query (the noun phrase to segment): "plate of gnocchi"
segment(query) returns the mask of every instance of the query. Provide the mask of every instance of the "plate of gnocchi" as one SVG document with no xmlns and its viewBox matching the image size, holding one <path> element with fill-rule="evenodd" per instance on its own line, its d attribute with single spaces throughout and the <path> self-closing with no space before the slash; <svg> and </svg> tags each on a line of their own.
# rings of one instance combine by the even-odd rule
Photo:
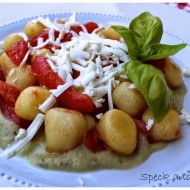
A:
<svg viewBox="0 0 190 190">
<path fill-rule="evenodd" d="M 19 186 L 67 186 L 71 187 L 82 186 L 92 187 L 103 186 L 150 186 L 169 185 L 179 179 L 186 180 L 188 175 L 189 159 L 187 148 L 189 141 L 190 104 L 188 100 L 190 83 L 189 79 L 190 71 L 186 64 L 189 60 L 189 45 L 181 39 L 164 30 L 162 20 L 149 12 L 143 12 L 135 18 L 89 13 L 70 13 L 52 14 L 25 19 L 2 26 L 1 25 L 0 48 L 0 156 L 1 176 L 5 176 Z M 158 163 L 163 163 L 161 168 Z"/>
</svg>

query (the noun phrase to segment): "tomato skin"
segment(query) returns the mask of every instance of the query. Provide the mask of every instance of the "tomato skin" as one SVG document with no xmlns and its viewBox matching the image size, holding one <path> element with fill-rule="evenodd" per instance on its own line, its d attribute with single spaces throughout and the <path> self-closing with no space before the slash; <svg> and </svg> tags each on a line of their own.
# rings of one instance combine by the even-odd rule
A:
<svg viewBox="0 0 190 190">
<path fill-rule="evenodd" d="M 10 104 L 13 105 L 14 105 L 17 99 L 20 94 L 20 91 L 16 88 L 15 87 L 10 85 L 5 82 L 0 80 L 0 98 L 4 100 L 2 101 L 5 101 Z"/>
<path fill-rule="evenodd" d="M 146 124 L 144 121 L 136 119 L 134 119 L 135 125 L 136 123 L 137 128 L 143 135 L 148 136 L 149 132 L 147 131 Z"/>
<path fill-rule="evenodd" d="M 97 23 L 93 22 L 88 22 L 83 25 L 86 27 L 86 28 L 88 32 L 88 33 L 92 33 L 95 29 L 99 27 Z"/>
<path fill-rule="evenodd" d="M 65 34 L 63 39 L 61 39 L 61 42 L 66 42 L 71 41 L 72 37 L 73 37 L 72 33 L 68 32 L 70 33 L 67 33 Z"/>
<path fill-rule="evenodd" d="M 34 75 L 41 84 L 46 86 L 49 89 L 56 89 L 58 85 L 63 85 L 64 83 L 62 79 L 61 79 L 57 73 L 53 72 L 53 71 L 50 66 L 47 62 L 45 57 L 43 56 L 36 56 L 36 57 L 31 66 L 32 70 L 32 71 Z"/>
<path fill-rule="evenodd" d="M 22 61 L 24 58 L 28 50 L 29 50 L 27 45 L 26 41 L 22 40 L 20 41 L 19 41 L 14 45 L 13 45 L 12 49 L 6 51 L 7 56 L 8 55 L 15 65 L 19 66 Z"/>
<path fill-rule="evenodd" d="M 78 32 L 82 31 L 82 28 L 80 26 L 75 26 L 71 27 L 71 30 L 77 33 L 78 34 L 80 33 Z"/>
<path fill-rule="evenodd" d="M 79 71 L 73 69 L 72 72 L 72 77 L 75 79 L 79 77 L 80 73 Z"/>
<path fill-rule="evenodd" d="M 16 124 L 22 128 L 26 129 L 27 128 L 28 128 L 31 122 L 23 119 L 17 116 L 14 110 L 14 105 L 12 105 L 9 103 L 5 101 L 3 101 L 0 103 L 1 105 L 1 107 L 3 115 L 8 119 L 12 121 Z"/>
<path fill-rule="evenodd" d="M 71 109 L 76 110 L 83 113 L 89 113 L 93 112 L 94 108 L 95 108 L 93 103 L 91 99 L 88 95 L 84 94 L 80 94 L 71 88 L 69 88 L 63 93 L 62 93 L 58 99 L 63 107 L 65 107 Z"/>
<path fill-rule="evenodd" d="M 93 152 L 96 153 L 96 152 L 105 151 L 106 149 L 106 148 L 100 138 L 98 132 L 96 128 L 94 128 L 88 131 L 87 132 L 84 139 L 84 145 Z"/>
<path fill-rule="evenodd" d="M 0 69 L 0 79 L 1 81 L 5 81 L 5 79 L 3 71 Z"/>
<path fill-rule="evenodd" d="M 14 110 L 15 104 L 15 103 L 17 99 L 20 94 L 20 91 L 16 88 L 8 84 L 7 83 L 0 80 L 0 99 L 3 101 L 0 101 L 0 103 L 3 115 L 8 119 L 12 121 L 18 125 L 23 128 L 27 128 L 30 124 L 30 122 L 23 119 L 17 116 Z"/>
<path fill-rule="evenodd" d="M 48 39 L 48 31 L 45 31 L 33 37 L 28 40 L 29 43 L 32 47 L 37 46 L 37 42 L 38 38 L 42 38 L 44 42 L 45 41 Z"/>
<path fill-rule="evenodd" d="M 147 61 L 148 64 L 151 64 L 156 67 L 162 70 L 165 66 L 167 59 L 168 58 L 164 58 L 160 59 Z"/>
<path fill-rule="evenodd" d="M 73 36 L 71 32 L 69 32 L 65 34 L 63 40 L 62 38 L 61 42 L 66 42 L 71 41 L 71 40 Z M 78 32 L 82 31 L 82 28 L 79 26 L 73 26 L 75 27 L 71 27 L 71 31 L 73 31 L 77 33 L 78 34 L 80 33 Z"/>
<path fill-rule="evenodd" d="M 32 69 L 33 73 L 41 84 L 46 86 L 49 89 L 56 89 L 58 85 L 63 85 L 64 83 L 64 81 L 60 78 L 58 74 L 53 72 L 46 59 L 46 57 L 42 56 L 36 56 L 36 57 L 32 64 Z M 74 90 L 71 87 L 68 89 L 59 96 L 58 99 L 61 105 L 66 108 L 75 110 L 79 111 L 83 113 L 89 113 L 93 111 L 94 109 L 94 105 L 91 99 L 88 95 L 82 94 L 80 94 Z"/>
</svg>

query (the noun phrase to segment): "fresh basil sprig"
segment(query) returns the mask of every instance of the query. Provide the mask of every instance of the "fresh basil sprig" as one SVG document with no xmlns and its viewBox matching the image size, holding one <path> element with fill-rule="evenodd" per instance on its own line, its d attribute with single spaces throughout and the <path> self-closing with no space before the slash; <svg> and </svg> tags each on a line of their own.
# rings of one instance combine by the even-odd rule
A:
<svg viewBox="0 0 190 190">
<path fill-rule="evenodd" d="M 159 43 L 161 39 L 163 31 L 163 28 L 161 20 L 157 17 L 153 17 L 150 13 L 146 12 L 143 13 L 137 17 L 130 23 L 129 30 L 132 31 L 132 34 L 138 45 L 139 52 L 140 54 L 144 46 L 145 47 L 153 43 Z"/>
<path fill-rule="evenodd" d="M 128 53 L 129 57 L 133 60 L 139 60 L 143 61 L 148 60 L 153 60 L 168 57 L 175 54 L 186 46 L 184 43 L 176 45 L 172 45 L 160 44 L 160 42 L 163 32 L 163 28 L 161 20 L 157 17 L 155 17 L 149 13 L 148 12 L 144 12 L 133 20 L 130 24 L 128 28 L 124 26 L 112 26 L 113 29 L 121 35 L 125 42 L 128 48 Z"/>
<path fill-rule="evenodd" d="M 172 103 L 172 96 L 173 98 L 172 92 L 169 87 L 168 87 L 163 73 L 158 69 L 151 65 L 147 64 L 141 64 L 143 63 L 137 60 L 130 60 L 125 66 L 125 70 L 127 75 L 140 91 L 144 97 L 152 112 L 156 121 L 160 121 L 163 117 Z"/>
<path fill-rule="evenodd" d="M 175 54 L 182 49 L 186 47 L 186 44 L 169 45 L 165 44 L 160 44 L 161 39 L 163 34 L 163 27 L 162 23 L 160 19 L 147 12 L 144 12 L 133 20 L 130 24 L 128 28 L 123 26 L 111 26 L 115 31 L 119 33 L 125 42 L 128 48 L 128 54 L 131 60 L 126 64 L 125 69 L 126 74 L 141 92 L 143 95 L 153 114 L 156 121 L 160 121 L 164 116 L 168 110 L 171 105 L 173 96 L 172 97 L 172 92 L 167 85 L 165 77 L 160 70 L 153 66 L 148 64 L 144 64 L 143 61 L 154 60 L 168 57 Z"/>
<path fill-rule="evenodd" d="M 186 44 L 169 45 L 165 44 L 152 44 L 150 45 L 145 47 L 144 51 L 142 52 L 144 53 L 139 54 L 138 58 L 142 61 L 155 60 L 165 58 L 167 57 L 175 54 L 182 49 L 186 47 Z"/>
</svg>

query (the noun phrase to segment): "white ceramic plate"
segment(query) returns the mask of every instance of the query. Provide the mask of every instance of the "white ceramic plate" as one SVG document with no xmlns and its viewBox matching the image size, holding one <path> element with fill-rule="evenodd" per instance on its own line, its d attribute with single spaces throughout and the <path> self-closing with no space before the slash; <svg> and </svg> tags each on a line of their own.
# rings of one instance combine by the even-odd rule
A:
<svg viewBox="0 0 190 190">
<path fill-rule="evenodd" d="M 166 149 L 154 153 L 143 163 L 137 167 L 127 170 L 104 170 L 89 172 L 77 173 L 58 171 L 47 170 L 33 167 L 20 157 L 16 156 L 10 159 L 6 159 L 0 158 L 0 176 L 18 186 L 60 186 L 64 187 L 69 186 L 73 187 L 80 186 L 91 186 L 95 187 L 102 186 L 118 187 L 131 186 L 171 186 L 180 181 L 178 180 L 173 180 L 173 177 L 181 176 L 183 174 L 190 175 L 190 155 L 188 148 L 190 141 L 190 126 L 184 126 L 183 131 L 183 135 L 181 139 L 168 145 Z M 105 26 L 113 22 L 118 24 L 129 23 L 132 18 L 125 18 L 121 16 L 105 15 L 103 14 L 77 13 L 77 17 L 81 22 L 94 21 L 99 23 Z M 14 32 L 18 32 L 23 31 L 25 24 L 28 20 L 34 19 L 34 17 L 17 21 L 0 27 L 0 41 L 4 39 L 8 35 Z M 182 68 L 188 63 L 190 62 L 190 56 L 189 46 L 174 57 Z M 185 42 L 180 37 L 173 34 L 172 31 L 164 31 L 163 43 L 174 44 Z M 47 15 L 50 19 L 66 17 L 70 16 L 70 13 L 65 13 L 63 14 L 55 14 Z M 188 99 L 190 96 L 190 91 L 188 91 L 185 97 L 184 104 L 184 108 L 190 108 L 190 103 Z M 150 181 L 146 178 L 141 177 L 145 173 L 147 178 L 150 174 L 150 178 L 157 174 L 160 177 Z M 190 78 L 183 78 L 188 89 L 190 87 Z M 186 185 L 190 184 L 190 179 L 181 179 Z"/>
</svg>

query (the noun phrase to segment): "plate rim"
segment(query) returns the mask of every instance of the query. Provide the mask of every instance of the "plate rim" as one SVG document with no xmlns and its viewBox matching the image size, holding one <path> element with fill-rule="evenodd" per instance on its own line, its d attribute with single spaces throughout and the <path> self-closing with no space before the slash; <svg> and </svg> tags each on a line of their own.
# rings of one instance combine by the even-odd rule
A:
<svg viewBox="0 0 190 190">
<path fill-rule="evenodd" d="M 59 17 L 63 15 L 71 15 L 74 13 L 67 11 L 69 12 L 57 13 L 53 13 L 37 15 L 38 16 L 25 17 L 21 19 L 14 21 L 6 23 L 2 25 L 0 25 L 0 29 L 7 29 L 5 28 L 11 25 L 14 25 L 21 22 L 26 21 L 30 21 L 28 20 L 34 19 L 41 16 L 42 17 L 48 17 L 59 16 Z M 13 177 L 8 174 L 5 173 L 0 171 L 0 177 L 2 177 L 9 181 L 12 180 L 12 184 L 13 183 L 16 185 L 20 184 L 19 185 L 27 187 L 32 187 L 30 186 L 38 187 L 38 185 L 31 183 L 26 180 L 20 180 Z M 101 16 L 115 18 L 124 20 L 129 22 L 129 21 L 133 20 L 129 17 L 120 15 L 112 14 L 97 13 L 83 12 L 75 12 L 77 17 L 77 15 L 90 15 L 97 16 L 95 15 Z M 171 32 L 165 31 L 164 32 L 165 35 L 169 35 L 172 39 L 173 38 L 178 41 L 184 43 L 185 41 L 179 37 L 174 35 Z M 187 45 L 190 47 L 190 44 Z M 158 185 L 159 187 L 159 184 Z"/>
</svg>

